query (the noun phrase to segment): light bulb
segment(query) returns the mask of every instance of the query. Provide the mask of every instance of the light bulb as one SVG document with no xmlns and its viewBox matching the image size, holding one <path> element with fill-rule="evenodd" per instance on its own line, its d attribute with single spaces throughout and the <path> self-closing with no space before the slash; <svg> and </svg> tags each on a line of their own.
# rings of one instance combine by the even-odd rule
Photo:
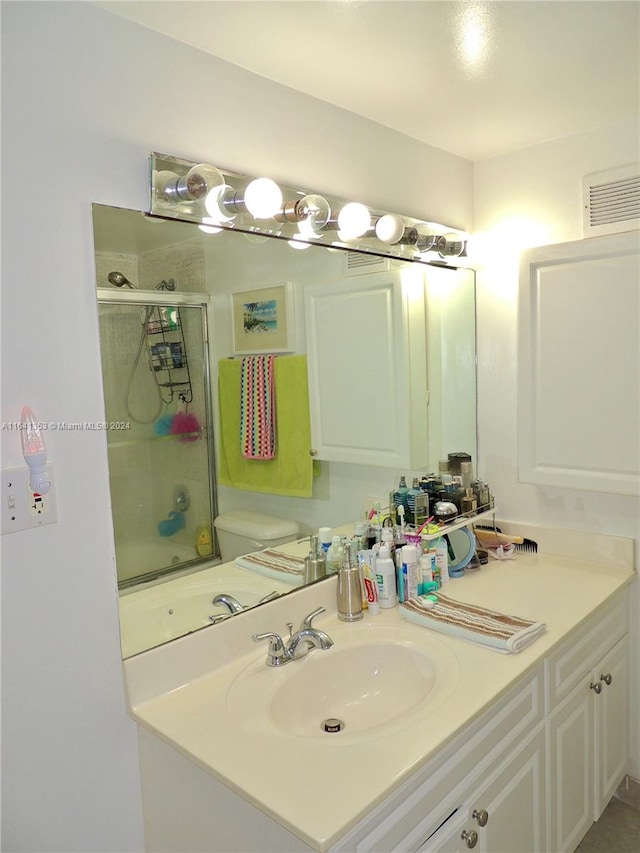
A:
<svg viewBox="0 0 640 853">
<path fill-rule="evenodd" d="M 368 209 L 364 204 L 351 202 L 346 204 L 340 211 L 338 215 L 338 224 L 341 238 L 347 240 L 352 240 L 364 235 L 371 225 L 371 217 Z"/>
<path fill-rule="evenodd" d="M 223 228 L 218 224 L 218 221 L 210 217 L 202 217 L 202 223 L 198 226 L 200 230 L 207 234 L 216 234 L 222 232 Z"/>
<path fill-rule="evenodd" d="M 185 175 L 180 176 L 170 171 L 161 171 L 156 173 L 154 182 L 156 193 L 164 202 L 177 203 L 184 201 L 195 201 L 203 198 L 214 189 L 225 183 L 221 172 L 216 168 L 207 164 L 196 164 Z"/>
<path fill-rule="evenodd" d="M 438 239 L 437 234 L 429 230 L 427 230 L 422 226 L 418 225 L 416 229 L 416 234 L 415 247 L 419 254 L 423 254 L 435 249 Z"/>
<path fill-rule="evenodd" d="M 322 229 L 326 226 L 331 216 L 331 212 L 330 205 L 324 197 L 316 194 L 305 195 L 297 204 L 297 207 L 304 217 L 298 224 L 298 229 L 303 236 L 310 237 L 317 236 Z"/>
<path fill-rule="evenodd" d="M 51 484 L 46 469 L 47 453 L 39 424 L 30 408 L 24 405 L 21 414 L 21 440 L 23 456 L 30 470 L 30 485 L 33 493 L 45 494 L 49 491 Z"/>
<path fill-rule="evenodd" d="M 452 232 L 439 237 L 437 243 L 438 254 L 443 258 L 448 257 L 456 257 L 461 255 L 464 250 L 465 245 L 464 241 L 460 235 Z"/>
<path fill-rule="evenodd" d="M 194 200 L 205 198 L 211 190 L 225 184 L 223 175 L 216 167 L 206 164 L 197 164 L 190 169 L 184 177 L 178 183 L 178 190 L 184 200 Z"/>
<path fill-rule="evenodd" d="M 244 196 L 244 203 L 248 211 L 257 219 L 266 219 L 271 218 L 280 211 L 282 204 L 282 192 L 276 183 L 270 179 L 266 178 L 259 178 L 250 182 L 246 188 Z"/>
<path fill-rule="evenodd" d="M 404 234 L 405 228 L 404 223 L 399 216 L 392 214 L 386 214 L 378 219 L 375 228 L 376 235 L 380 241 L 390 245 L 396 244 L 400 241 Z"/>
<path fill-rule="evenodd" d="M 310 248 L 310 243 L 304 242 L 304 238 L 302 234 L 298 235 L 293 235 L 292 239 L 288 241 L 288 245 L 292 248 L 298 250 L 302 250 Z"/>
<path fill-rule="evenodd" d="M 230 223 L 234 221 L 236 213 L 229 214 L 235 194 L 235 190 L 229 185 L 224 184 L 214 188 L 206 195 L 204 204 L 210 219 L 214 224 L 221 223 Z"/>
</svg>

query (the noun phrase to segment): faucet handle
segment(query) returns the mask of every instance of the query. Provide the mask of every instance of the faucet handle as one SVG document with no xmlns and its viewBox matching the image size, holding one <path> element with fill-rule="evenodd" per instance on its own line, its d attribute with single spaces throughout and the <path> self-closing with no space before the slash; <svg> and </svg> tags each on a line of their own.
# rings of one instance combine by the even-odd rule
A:
<svg viewBox="0 0 640 853">
<path fill-rule="evenodd" d="M 301 630 L 307 629 L 312 627 L 312 620 L 317 616 L 325 612 L 325 608 L 321 606 L 309 614 L 304 618 L 301 624 Z"/>
<path fill-rule="evenodd" d="M 269 666 L 278 666 L 288 662 L 291 658 L 290 654 L 285 647 L 283 640 L 277 633 L 269 632 L 252 635 L 253 642 L 258 642 L 267 639 L 269 640 L 269 645 L 266 663 Z"/>
</svg>

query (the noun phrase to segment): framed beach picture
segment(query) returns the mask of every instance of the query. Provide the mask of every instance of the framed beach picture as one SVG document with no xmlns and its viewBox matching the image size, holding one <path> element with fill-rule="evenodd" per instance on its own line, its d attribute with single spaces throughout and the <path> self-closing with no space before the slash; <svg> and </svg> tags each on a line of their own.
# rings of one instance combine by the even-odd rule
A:
<svg viewBox="0 0 640 853">
<path fill-rule="evenodd" d="M 237 354 L 268 353 L 293 351 L 295 348 L 294 339 L 293 292 L 292 282 L 287 282 L 276 286 L 232 293 L 233 341 L 233 351 Z"/>
</svg>

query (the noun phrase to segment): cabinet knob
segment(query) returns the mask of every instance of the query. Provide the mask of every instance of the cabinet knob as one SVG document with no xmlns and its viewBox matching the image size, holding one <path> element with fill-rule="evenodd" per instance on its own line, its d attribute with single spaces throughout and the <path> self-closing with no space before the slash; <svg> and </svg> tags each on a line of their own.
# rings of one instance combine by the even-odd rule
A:
<svg viewBox="0 0 640 853">
<path fill-rule="evenodd" d="M 607 686 L 611 684 L 613 680 L 611 673 L 610 673 L 605 674 L 600 676 L 601 679 Z"/>
<path fill-rule="evenodd" d="M 318 451 L 314 449 L 310 449 L 309 454 L 313 457 L 317 456 Z"/>
<path fill-rule="evenodd" d="M 594 683 L 593 681 L 590 685 L 590 689 L 592 689 L 596 694 L 600 694 L 602 690 L 602 685 L 601 681 L 597 681 Z"/>
<path fill-rule="evenodd" d="M 488 812 L 483 809 L 481 810 L 474 810 L 472 813 L 472 818 L 475 819 L 480 827 L 484 827 L 487 823 L 489 818 Z"/>
<path fill-rule="evenodd" d="M 463 830 L 460 837 L 464 841 L 467 848 L 471 849 L 475 847 L 477 843 L 478 839 L 478 833 L 474 830 L 468 832 L 465 830 Z"/>
</svg>

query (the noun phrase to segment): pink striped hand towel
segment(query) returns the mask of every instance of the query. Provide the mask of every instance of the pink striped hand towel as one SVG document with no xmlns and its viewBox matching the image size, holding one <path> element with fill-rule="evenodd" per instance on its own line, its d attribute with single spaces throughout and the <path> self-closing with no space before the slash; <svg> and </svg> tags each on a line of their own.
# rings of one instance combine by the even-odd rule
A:
<svg viewBox="0 0 640 853">
<path fill-rule="evenodd" d="M 260 355 L 243 357 L 241 376 L 241 420 L 240 424 L 242 456 L 247 459 L 266 460 L 275 458 L 276 450 L 274 364 L 277 355 Z"/>
</svg>

